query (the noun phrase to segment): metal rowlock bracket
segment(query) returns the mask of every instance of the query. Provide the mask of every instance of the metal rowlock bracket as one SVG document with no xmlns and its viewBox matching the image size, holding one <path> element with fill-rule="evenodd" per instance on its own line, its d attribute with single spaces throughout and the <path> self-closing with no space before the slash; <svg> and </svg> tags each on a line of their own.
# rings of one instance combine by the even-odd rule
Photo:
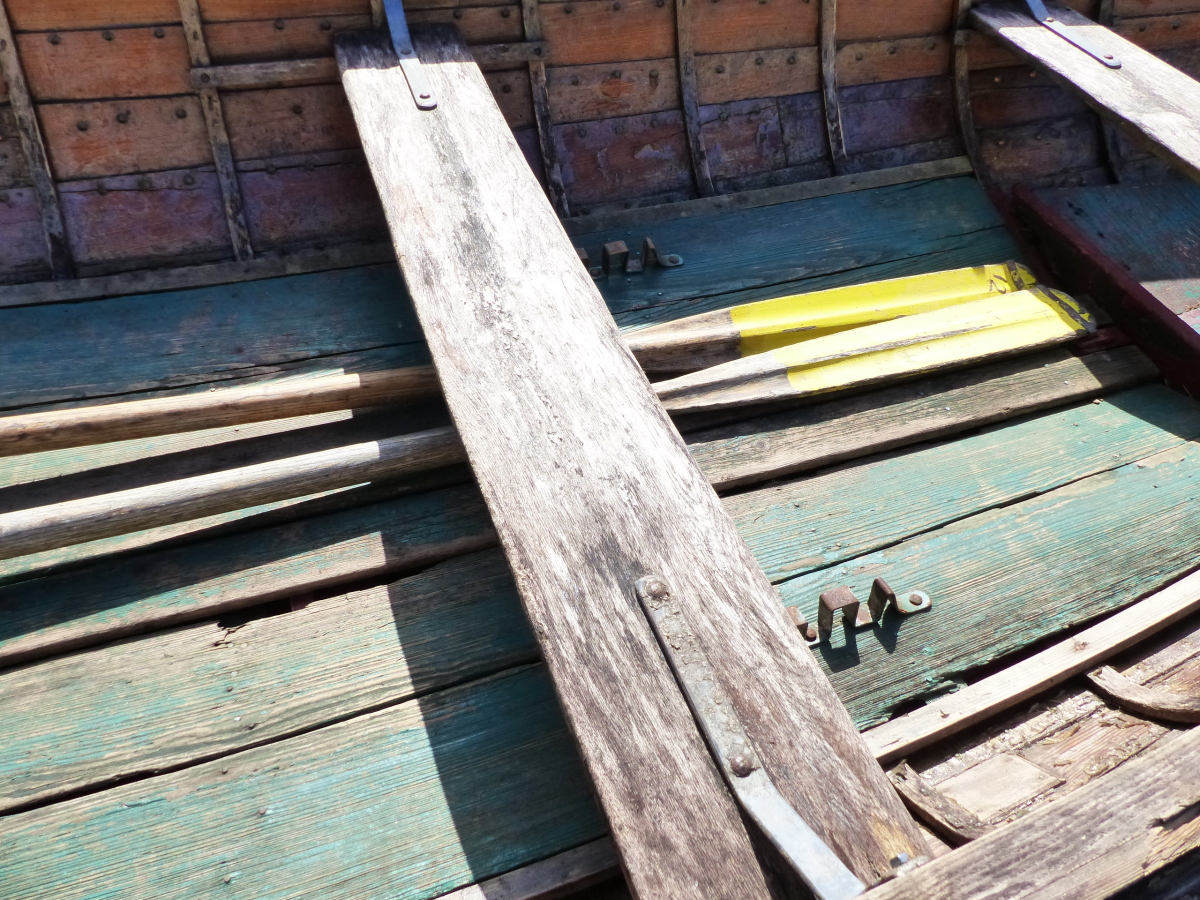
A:
<svg viewBox="0 0 1200 900">
<path fill-rule="evenodd" d="M 401 67 L 417 107 L 424 110 L 436 109 L 437 101 L 413 46 L 401 0 L 383 0 L 386 18 L 393 45 Z"/>
<path fill-rule="evenodd" d="M 817 622 L 814 628 L 795 607 L 788 607 L 789 615 L 803 637 L 810 646 L 829 640 L 835 623 L 836 614 L 840 612 L 845 625 L 852 628 L 864 628 L 879 622 L 889 604 L 902 616 L 932 609 L 932 601 L 926 592 L 914 590 L 898 592 L 891 589 L 885 579 L 876 577 L 873 582 L 867 604 L 862 605 L 850 587 L 842 586 L 826 591 L 820 595 Z"/>
<path fill-rule="evenodd" d="M 683 612 L 663 577 L 652 575 L 637 580 L 635 594 L 723 777 L 740 805 L 813 892 L 818 900 L 848 900 L 865 892 L 865 886 L 825 844 L 780 793 L 762 767 L 733 707 L 723 690 Z"/>
<path fill-rule="evenodd" d="M 1095 45 L 1089 38 L 1081 34 L 1078 29 L 1064 25 L 1049 12 L 1042 0 L 1025 0 L 1026 5 L 1033 18 L 1046 28 L 1110 68 L 1121 68 L 1122 64 L 1118 58 Z"/>
</svg>

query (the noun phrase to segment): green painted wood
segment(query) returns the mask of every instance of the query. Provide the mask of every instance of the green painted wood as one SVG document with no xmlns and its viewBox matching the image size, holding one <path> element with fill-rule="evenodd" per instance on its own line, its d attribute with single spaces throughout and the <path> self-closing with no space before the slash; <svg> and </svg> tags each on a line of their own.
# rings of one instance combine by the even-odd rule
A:
<svg viewBox="0 0 1200 900">
<path fill-rule="evenodd" d="M 1171 448 L 1200 435 L 1200 405 L 1158 384 L 1110 395 L 1104 402 L 1084 404 L 995 427 L 976 435 L 836 469 L 820 475 L 727 498 L 726 507 L 769 577 L 776 582 L 841 562 L 982 511 L 1054 489 L 1065 484 Z"/>
<path fill-rule="evenodd" d="M 989 230 L 997 251 L 985 260 L 993 263 L 1018 254 L 1010 239 L 1003 239 L 1002 222 L 975 178 L 963 177 L 894 186 L 751 209 L 726 212 L 654 224 L 641 229 L 622 228 L 573 237 L 573 242 L 597 258 L 602 243 L 622 239 L 636 252 L 643 236 L 650 235 L 664 252 L 681 254 L 684 265 L 626 277 L 606 277 L 597 284 L 614 314 L 686 300 L 765 288 L 778 295 L 779 286 L 925 256 L 937 257 L 973 244 L 972 236 Z M 684 316 L 701 310 L 689 304 Z M 871 280 L 870 273 L 849 282 Z M 620 325 L 633 323 L 618 315 Z"/>
<path fill-rule="evenodd" d="M 294 611 L 225 627 L 214 620 L 0 672 L 0 704 L 11 739 L 0 762 L 0 811 L 136 775 L 175 767 L 289 736 L 539 659 L 538 652 L 503 555 L 494 550 L 458 558 L 392 584 L 316 601 Z"/>
<path fill-rule="evenodd" d="M 148 553 L 0 587 L 0 665 L 222 613 L 269 600 L 414 568 L 494 544 L 496 539 L 480 495 L 474 485 L 461 485 L 310 517 L 296 521 Z"/>
<path fill-rule="evenodd" d="M 180 291 L 115 298 L 82 304 L 57 304 L 0 310 L 5 339 L 0 348 L 0 409 L 121 394 L 217 380 L 261 367 L 404 344 L 406 349 L 395 354 L 411 365 L 427 361 L 418 326 L 394 265 L 380 265 Z"/>
<path fill-rule="evenodd" d="M 430 695 L 287 740 L 86 797 L 0 819 L 0 857 L 3 861 L 3 895 L 15 898 L 158 900 L 279 900 L 302 897 L 340 900 L 385 897 L 395 900 L 421 900 L 600 837 L 606 832 L 544 671 L 535 666 Z"/>
<path fill-rule="evenodd" d="M 1038 192 L 1039 197 L 1066 214 L 1111 258 L 1124 267 L 1153 294 L 1176 313 L 1181 315 L 1200 308 L 1200 185 L 1183 182 L 1109 185 L 1084 188 L 1049 189 Z"/>
<path fill-rule="evenodd" d="M 1195 568 L 1200 544 L 1200 446 L 1188 442 L 1141 461 L 1099 474 L 1017 504 L 980 514 L 848 562 L 784 582 L 779 588 L 784 602 L 814 616 L 819 592 L 845 583 L 864 596 L 874 577 L 884 576 L 895 590 L 924 589 L 933 599 L 932 611 L 907 617 L 889 615 L 881 625 L 849 636 L 835 633 L 835 642 L 817 651 L 860 729 L 883 722 L 898 705 L 945 688 L 954 676 L 1129 603 Z"/>
</svg>

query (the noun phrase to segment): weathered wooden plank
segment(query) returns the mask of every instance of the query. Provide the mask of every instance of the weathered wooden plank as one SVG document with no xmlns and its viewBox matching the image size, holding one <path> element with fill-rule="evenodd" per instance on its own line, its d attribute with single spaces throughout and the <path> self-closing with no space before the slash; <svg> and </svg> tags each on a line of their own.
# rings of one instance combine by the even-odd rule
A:
<svg viewBox="0 0 1200 900">
<path fill-rule="evenodd" d="M 674 60 L 669 58 L 624 62 L 618 68 L 608 63 L 582 66 L 555 66 L 547 69 L 548 90 L 552 122 L 556 124 L 664 111 L 676 108 L 678 101 L 678 79 Z"/>
<path fill-rule="evenodd" d="M 562 169 L 552 129 L 552 112 L 545 61 L 550 45 L 544 39 L 540 0 L 522 0 L 521 5 L 524 39 L 531 46 L 536 46 L 535 55 L 529 56 L 528 73 L 531 111 L 536 128 L 538 148 L 542 165 L 543 177 L 551 202 L 561 216 L 570 215 L 570 207 L 567 201 Z M 506 119 L 512 124 L 512 118 L 506 115 Z"/>
<path fill-rule="evenodd" d="M 318 892 L 331 900 L 386 894 L 405 900 L 423 900 L 603 836 L 604 829 L 550 688 L 540 669 L 526 669 L 410 702 L 292 739 L 156 778 L 4 819 L 0 834 L 5 860 L 6 888 L 25 896 L 46 892 L 67 900 L 90 896 L 98 872 L 109 887 L 130 898 L 217 898 L 235 889 L 257 896 Z M 56 856 L 45 852 L 52 842 L 64 850 Z"/>
<path fill-rule="evenodd" d="M 918 38 L 905 38 L 884 42 L 848 43 L 841 46 L 836 54 L 840 83 L 846 86 L 887 82 L 903 79 L 944 75 L 950 72 L 951 43 L 946 37 L 938 35 Z"/>
<path fill-rule="evenodd" d="M 13 27 L 21 31 L 46 31 L 146 24 L 178 23 L 179 18 L 175 0 L 117 0 L 99 7 L 89 0 L 62 0 L 48 4 L 40 0 L 9 0 Z"/>
<path fill-rule="evenodd" d="M 837 0 L 821 0 L 819 33 L 820 45 L 821 83 L 824 105 L 826 133 L 834 174 L 841 175 L 847 172 L 846 150 L 838 91 L 837 61 L 838 53 L 837 20 Z"/>
<path fill-rule="evenodd" d="M 1111 698 L 1123 710 L 1150 718 L 1174 722 L 1193 724 L 1200 723 L 1200 700 L 1195 696 L 1176 693 L 1172 691 L 1145 687 L 1107 665 L 1088 674 L 1089 681 L 1106 696 Z"/>
<path fill-rule="evenodd" d="M 816 4 L 802 0 L 776 0 L 767 4 L 752 0 L 722 0 L 717 4 L 697 1 L 693 11 L 695 18 L 695 50 L 700 54 L 763 50 L 817 45 L 818 11 Z"/>
<path fill-rule="evenodd" d="M 1200 130 L 1193 113 L 1200 105 L 1200 85 L 1148 52 L 1063 6 L 1049 6 L 1064 26 L 1075 28 L 1104 52 L 1112 54 L 1122 62 L 1121 69 L 1108 68 L 1019 11 L 984 4 L 971 9 L 971 24 L 1014 48 L 1023 57 L 1052 73 L 1069 88 L 1153 153 L 1167 160 L 1193 180 L 1200 180 Z"/>
<path fill-rule="evenodd" d="M 939 0 L 918 0 L 900 5 L 893 4 L 885 0 L 840 0 L 841 10 L 838 26 L 844 41 L 884 40 L 891 38 L 944 34 L 951 29 L 951 8 Z"/>
<path fill-rule="evenodd" d="M 551 45 L 546 63 L 556 66 L 606 64 L 630 60 L 658 59 L 675 56 L 673 8 L 663 0 L 622 0 L 619 8 L 613 6 L 614 0 L 574 0 L 569 3 L 542 3 L 541 15 L 544 39 Z"/>
<path fill-rule="evenodd" d="M 445 896 L 444 900 L 551 900 L 565 890 L 574 892 L 618 875 L 619 869 L 611 839 L 605 838 L 476 885 L 472 885 Z"/>
<path fill-rule="evenodd" d="M 7 810 L 150 772 L 173 768 L 289 736 L 537 660 L 537 645 L 521 612 L 510 573 L 498 550 L 451 561 L 402 581 L 310 603 L 292 612 L 230 625 L 211 621 L 11 670 L 0 678 L 0 706 L 16 732 L 27 736 L 0 765 L 0 809 Z M 135 710 L 139 715 L 113 722 L 112 710 Z"/>
<path fill-rule="evenodd" d="M 694 10 L 699 6 L 694 0 L 690 9 L 686 0 L 675 0 L 675 23 L 676 43 L 675 54 L 677 59 L 680 102 L 688 151 L 697 191 L 701 197 L 709 197 L 716 193 L 701 127 L 696 66 L 697 60 L 694 46 L 695 16 Z"/>
<path fill-rule="evenodd" d="M 212 63 L 219 64 L 253 63 L 267 61 L 332 56 L 333 37 L 338 31 L 363 29 L 373 27 L 371 14 L 358 14 L 292 18 L 291 14 L 255 21 L 215 22 L 204 25 Z"/>
<path fill-rule="evenodd" d="M 966 898 L 986 894 L 1046 898 L 1103 898 L 1176 859 L 1200 844 L 1200 831 L 1191 810 L 1200 799 L 1200 730 L 1193 729 L 1065 798 L 1022 819 L 1019 827 L 1003 828 L 866 894 L 873 900 L 897 898 Z"/>
<path fill-rule="evenodd" d="M 1200 433 L 1200 407 L 1159 384 L 1109 396 L 1106 401 L 1067 408 L 949 442 L 730 497 L 724 503 L 769 578 L 777 582 L 842 563 L 957 520 L 1017 501 L 1179 446 Z"/>
<path fill-rule="evenodd" d="M 813 46 L 782 49 L 763 50 L 705 55 L 697 59 L 698 99 L 701 104 L 714 104 L 742 100 L 773 97 L 810 92 L 817 89 L 820 69 L 818 52 Z"/>
<path fill-rule="evenodd" d="M 513 4 L 499 7 L 491 6 L 465 6 L 452 9 L 447 8 L 415 9 L 407 13 L 407 19 L 412 24 L 452 24 L 461 29 L 464 39 L 472 43 L 514 43 L 523 40 L 523 28 L 520 5 Z"/>
<path fill-rule="evenodd" d="M 797 605 L 813 622 L 819 593 L 839 584 L 848 584 L 864 595 L 873 578 L 880 575 L 898 590 L 920 588 L 933 598 L 933 613 L 891 621 L 836 646 L 823 645 L 821 653 L 842 698 L 862 728 L 886 720 L 888 710 L 909 699 L 937 693 L 947 679 L 1065 628 L 1132 602 L 1194 568 L 1196 477 L 1200 460 L 1194 444 L 1189 444 L 993 512 L 981 514 L 860 558 L 784 582 L 779 588 L 786 604 Z M 1096 558 L 1106 559 L 1104 568 L 1093 565 Z"/>
<path fill-rule="evenodd" d="M 744 101 L 699 108 L 700 136 L 705 148 L 705 156 L 714 182 L 723 190 L 730 184 L 757 173 L 768 172 L 783 168 L 786 164 L 782 133 L 775 101 L 767 99 Z"/>
<path fill-rule="evenodd" d="M 252 368 L 421 341 L 413 312 L 395 304 L 400 282 L 394 266 L 380 265 L 184 291 L 109 299 L 89 308 L 84 341 L 79 332 L 78 306 L 57 305 L 4 310 L 6 337 L 0 353 L 9 359 L 0 369 L 10 377 L 0 379 L 0 406 L 7 408 L 163 388 L 252 374 Z"/>
<path fill-rule="evenodd" d="M 190 83 L 193 89 L 212 87 L 219 89 L 241 89 L 261 87 L 286 87 L 327 83 L 337 79 L 336 63 L 330 56 L 296 60 L 284 60 L 219 66 L 193 67 L 190 72 Z"/>
<path fill-rule="evenodd" d="M 45 278 L 49 273 L 45 238 L 36 191 L 30 188 L 6 188 L 0 191 L 0 228 L 5 236 L 5 241 L 0 243 L 0 265 L 5 276 L 16 279 L 35 277 Z M 57 281 L 52 284 L 70 284 L 70 281 Z M 7 290 L 0 286 L 0 291 Z"/>
<path fill-rule="evenodd" d="M 871 881 L 886 873 L 897 844 L 920 848 L 922 839 L 844 717 L 705 480 L 690 459 L 617 331 L 500 118 L 477 69 L 453 30 L 440 30 L 417 39 L 440 105 L 431 113 L 394 100 L 399 72 L 385 46 L 368 38 L 337 45 L 343 77 L 397 244 L 406 248 L 402 265 L 448 400 L 550 667 L 636 894 L 651 896 L 726 896 L 765 896 L 768 890 L 747 838 L 645 626 L 628 602 L 630 585 L 649 570 L 663 574 L 694 616 L 694 627 L 782 791 L 852 868 Z M 566 484 L 585 504 L 562 504 L 548 485 Z M 497 376 L 520 380 L 522 391 L 497 390 Z M 706 811 L 703 829 L 688 824 L 698 807 Z M 473 187 L 485 174 L 492 191 L 484 197 Z M 528 404 L 530 384 L 539 385 L 540 400 Z M 648 790 L 658 798 L 652 813 L 643 801 Z M 419 224 L 410 213 L 414 208 L 428 211 Z M 570 359 L 571 377 L 555 374 Z"/>
<path fill-rule="evenodd" d="M 111 100 L 42 105 L 39 110 L 55 175 L 60 179 L 76 179 L 212 165 L 212 156 L 200 102 L 196 97 L 178 96 L 167 98 Z"/>
<path fill-rule="evenodd" d="M 107 98 L 129 98 L 188 93 L 190 89 L 187 76 L 189 60 L 183 29 L 179 25 L 82 31 L 56 31 L 51 33 L 21 34 L 16 39 L 25 67 L 31 93 L 39 102 Z"/>
<path fill-rule="evenodd" d="M 41 217 L 41 222 L 46 244 L 46 258 L 53 277 L 59 279 L 70 277 L 72 273 L 72 263 L 64 232 L 63 217 L 40 126 L 18 52 L 6 5 L 0 0 L 0 76 L 7 84 L 8 98 L 19 135 L 28 173 L 31 178 Z"/>
</svg>

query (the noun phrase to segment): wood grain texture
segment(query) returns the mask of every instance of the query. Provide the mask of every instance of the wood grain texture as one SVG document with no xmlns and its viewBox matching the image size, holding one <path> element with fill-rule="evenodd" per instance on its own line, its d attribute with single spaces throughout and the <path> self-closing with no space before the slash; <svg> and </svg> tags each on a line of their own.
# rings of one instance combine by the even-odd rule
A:
<svg viewBox="0 0 1200 900">
<path fill-rule="evenodd" d="M 551 118 L 555 124 L 665 111 L 678 106 L 678 80 L 674 58 L 625 62 L 616 67 L 610 64 L 551 67 L 546 70 Z"/>
<path fill-rule="evenodd" d="M 698 99 L 701 104 L 715 104 L 741 100 L 776 97 L 814 91 L 818 88 L 820 66 L 818 51 L 812 47 L 793 48 L 714 54 L 707 54 L 697 59 Z"/>
<path fill-rule="evenodd" d="M 0 1 L 0 75 L 7 84 L 9 103 L 19 137 L 27 169 L 37 200 L 46 247 L 46 257 L 52 276 L 56 279 L 68 278 L 73 274 L 71 256 L 66 240 L 62 212 L 41 129 L 18 52 L 7 8 L 4 3 Z"/>
<path fill-rule="evenodd" d="M 252 895 L 317 893 L 331 900 L 386 894 L 406 900 L 423 900 L 601 837 L 605 832 L 549 685 L 539 669 L 526 669 L 396 706 L 301 736 L 192 768 L 4 819 L 0 834 L 6 862 L 6 887 L 23 896 L 47 892 L 67 900 L 80 900 L 93 892 L 91 876 L 103 871 L 106 883 L 129 898 L 218 898 L 238 889 Z M 71 852 L 55 859 L 44 851 L 65 826 L 71 831 Z"/>
<path fill-rule="evenodd" d="M 1186 444 L 1139 462 L 1100 474 L 1008 507 L 972 517 L 862 557 L 781 583 L 780 590 L 786 604 L 795 605 L 812 621 L 819 593 L 842 583 L 864 593 L 874 577 L 882 576 L 899 591 L 914 587 L 926 591 L 934 600 L 933 614 L 889 623 L 872 632 L 821 651 L 841 696 L 862 728 L 885 721 L 876 698 L 880 684 L 888 684 L 888 706 L 936 692 L 946 679 L 1066 627 L 1122 607 L 1193 569 L 1190 498 L 1195 496 L 1197 458 L 1194 444 Z M 1094 554 L 1103 554 L 1112 566 L 1101 570 L 1091 564 Z M 1029 611 L 1025 597 L 1055 597 Z M 1000 614 L 1006 601 L 1027 614 Z M 1171 543 L 1161 540 L 1164 533 L 1172 533 Z M 909 677 L 919 667 L 921 678 Z"/>
<path fill-rule="evenodd" d="M 1050 6 L 1063 24 L 1077 28 L 1095 44 L 1123 61 L 1121 69 L 1109 69 L 1020 13 L 995 6 L 974 7 L 969 17 L 974 26 L 1012 46 L 1020 55 L 1055 75 L 1062 83 L 1149 150 L 1172 164 L 1192 180 L 1200 180 L 1200 126 L 1195 121 L 1193 111 L 1200 107 L 1200 85 L 1146 51 L 1065 7 Z"/>
<path fill-rule="evenodd" d="M 432 114 L 387 99 L 398 75 L 386 50 L 359 42 L 339 44 L 339 62 L 395 240 L 450 405 L 573 728 L 636 893 L 646 896 L 695 896 L 697 879 L 705 896 L 765 896 L 763 874 L 650 635 L 627 600 L 633 581 L 650 571 L 663 573 L 695 616 L 695 627 L 783 793 L 845 861 L 872 881 L 885 873 L 891 847 L 923 843 L 773 598 L 771 589 L 666 418 L 507 132 L 466 49 L 452 31 L 430 31 L 417 44 L 441 102 Z M 539 397 L 495 389 L 500 374 L 538 387 Z M 564 506 L 550 486 L 557 483 L 584 501 Z M 486 172 L 492 192 L 485 197 L 467 186 Z M 688 825 L 699 808 L 706 810 L 704 829 Z M 427 210 L 419 227 L 406 211 Z M 571 377 L 555 376 L 570 359 Z M 471 245 L 469 256 L 446 250 Z M 556 303 L 529 301 L 553 294 Z M 655 796 L 653 814 L 643 800 Z"/>
<path fill-rule="evenodd" d="M 1200 699 L 1193 695 L 1180 694 L 1167 690 L 1144 687 L 1108 666 L 1104 666 L 1088 674 L 1089 680 L 1101 693 L 1115 701 L 1118 706 L 1126 711 L 1154 719 L 1190 724 L 1200 723 Z"/>
<path fill-rule="evenodd" d="M 838 175 L 845 174 L 847 170 L 845 141 L 843 133 L 841 109 L 839 100 L 837 66 L 838 46 L 837 27 L 838 13 L 837 0 L 821 0 L 819 37 L 821 72 L 821 84 L 824 103 L 826 134 L 834 173 Z"/>
<path fill-rule="evenodd" d="M 266 87 L 289 87 L 332 82 L 337 78 L 336 63 L 330 56 L 304 59 L 271 61 L 253 63 L 203 67 L 193 67 L 190 72 L 190 84 L 195 89 L 210 87 L 221 89 L 240 89 Z"/>
<path fill-rule="evenodd" d="M 550 65 L 585 65 L 673 57 L 675 53 L 675 31 L 672 5 L 654 0 L 621 0 L 620 9 L 614 7 L 614 0 L 578 0 L 570 3 L 542 3 L 540 9 L 544 39 L 551 45 L 546 62 Z"/>
<path fill-rule="evenodd" d="M 25 67 L 31 93 L 37 102 L 145 97 L 187 93 L 189 56 L 182 28 L 178 25 L 26 34 L 19 34 L 16 39 Z"/>
<path fill-rule="evenodd" d="M 940 837 L 954 846 L 959 846 L 986 835 L 992 829 L 949 797 L 939 791 L 906 763 L 902 763 L 889 772 L 889 777 L 909 808 Z"/>
<path fill-rule="evenodd" d="M 263 20 L 206 23 L 205 32 L 213 64 L 233 64 L 332 56 L 333 36 L 339 31 L 372 28 L 372 19 L 368 13 L 330 16 L 293 18 L 287 15 Z"/>
<path fill-rule="evenodd" d="M 1088 399 L 1156 377 L 1156 371 L 1139 351 L 1127 348 L 1079 358 L 1060 350 L 989 364 L 964 371 L 770 416 L 750 419 L 735 425 L 688 433 L 689 449 L 717 489 L 730 489 L 830 465 L 862 454 L 863 450 L 882 452 L 914 441 L 939 439 L 1008 418 L 1076 400 Z"/>
<path fill-rule="evenodd" d="M 706 0 L 695 4 L 695 51 L 701 54 L 763 50 L 817 45 L 818 41 L 818 4 L 802 0 L 771 0 L 766 4 L 753 0 L 721 0 L 717 3 Z"/>
<path fill-rule="evenodd" d="M 936 897 L 950 899 L 978 896 L 981 892 L 1025 898 L 1102 898 L 1158 869 L 1200 844 L 1200 835 L 1193 809 L 1200 798 L 1200 730 L 1193 730 L 1062 799 L 1022 819 L 1019 827 L 1004 828 L 864 895 L 875 900 Z"/>
<path fill-rule="evenodd" d="M 357 148 L 359 143 L 347 102 L 339 84 L 330 84 L 263 90 L 236 91 L 222 96 L 231 149 L 237 160 L 275 157 L 331 150 Z"/>
<path fill-rule="evenodd" d="M 47 31 L 73 29 L 104 28 L 114 26 L 170 23 L 179 23 L 179 15 L 175 0 L 119 0 L 99 6 L 89 0 L 56 0 L 52 3 L 41 0 L 10 0 L 10 13 L 14 28 L 20 31 Z"/>
</svg>

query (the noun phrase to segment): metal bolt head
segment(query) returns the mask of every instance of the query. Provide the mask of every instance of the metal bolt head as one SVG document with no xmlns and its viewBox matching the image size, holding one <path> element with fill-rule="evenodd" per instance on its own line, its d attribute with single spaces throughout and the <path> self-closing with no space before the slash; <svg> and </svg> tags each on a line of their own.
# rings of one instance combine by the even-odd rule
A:
<svg viewBox="0 0 1200 900">
<path fill-rule="evenodd" d="M 649 602 L 656 605 L 661 603 L 670 597 L 670 588 L 664 579 L 656 575 L 650 575 L 638 580 L 636 584 L 637 591 Z"/>
<path fill-rule="evenodd" d="M 303 115 L 303 106 L 299 104 L 294 104 L 291 108 L 292 113 L 296 115 Z"/>
<path fill-rule="evenodd" d="M 165 38 L 165 30 L 162 28 L 155 28 L 153 34 L 156 39 L 161 39 Z"/>
<path fill-rule="evenodd" d="M 752 756 L 746 752 L 742 752 L 730 758 L 729 761 L 730 767 L 734 775 L 740 778 L 744 778 L 748 776 L 756 770 L 757 766 Z"/>
<path fill-rule="evenodd" d="M 319 30 L 323 32 L 328 32 L 332 30 L 332 24 L 330 21 L 324 20 L 319 23 Z"/>
<path fill-rule="evenodd" d="M 502 18 L 509 18 L 511 15 L 511 10 L 508 8 L 503 8 L 500 13 Z"/>
<path fill-rule="evenodd" d="M 570 79 L 570 84 L 574 86 L 578 86 L 580 84 L 580 80 L 578 76 L 572 76 Z"/>
<path fill-rule="evenodd" d="M 211 75 L 204 73 L 200 75 L 200 80 L 204 83 L 208 84 L 211 80 Z"/>
<path fill-rule="evenodd" d="M 461 19 L 464 13 L 462 9 L 455 9 L 453 12 L 453 17 L 456 19 Z"/>
<path fill-rule="evenodd" d="M 502 92 L 507 94 L 512 92 L 512 84 L 504 84 L 502 87 Z"/>
<path fill-rule="evenodd" d="M 564 14 L 572 14 L 574 10 L 573 5 L 568 3 L 564 7 Z"/>
<path fill-rule="evenodd" d="M 107 31 L 102 32 L 102 39 L 107 42 L 112 42 L 115 36 L 112 31 L 105 30 Z"/>
<path fill-rule="evenodd" d="M 787 59 L 787 64 L 794 65 L 796 62 L 796 55 L 790 55 Z"/>
<path fill-rule="evenodd" d="M 891 859 L 890 862 L 892 868 L 897 868 L 909 862 L 911 857 L 906 853 L 901 853 Z"/>
<path fill-rule="evenodd" d="M 60 35 L 56 34 L 50 34 L 48 38 L 49 43 L 53 45 L 57 45 L 61 43 L 61 39 Z"/>
<path fill-rule="evenodd" d="M 193 186 L 196 181 L 195 176 L 191 174 L 186 174 L 183 178 L 183 182 L 185 186 Z"/>
<path fill-rule="evenodd" d="M 723 73 L 724 73 L 725 69 L 725 65 L 720 65 L 716 66 L 715 70 L 718 74 Z"/>
<path fill-rule="evenodd" d="M 611 79 L 620 79 L 622 75 L 621 70 L 613 70 L 611 74 Z"/>
<path fill-rule="evenodd" d="M 81 132 L 87 132 L 90 126 L 88 122 L 84 120 L 79 120 L 76 125 L 77 129 Z"/>
<path fill-rule="evenodd" d="M 286 22 L 282 19 L 277 19 L 273 22 L 275 30 L 281 31 L 286 28 Z"/>
<path fill-rule="evenodd" d="M 175 115 L 177 119 L 186 119 L 188 114 L 185 108 L 180 107 L 175 110 Z"/>
<path fill-rule="evenodd" d="M 129 122 L 130 118 L 130 111 L 125 110 L 118 113 L 115 118 L 117 122 L 121 124 L 125 124 Z"/>
<path fill-rule="evenodd" d="M 426 100 L 430 99 L 431 95 L 427 92 L 421 92 L 419 96 L 421 100 Z"/>
<path fill-rule="evenodd" d="M 622 7 L 621 0 L 614 0 L 612 7 L 614 11 L 619 11 Z"/>
<path fill-rule="evenodd" d="M 763 57 L 757 57 L 755 60 L 755 64 L 758 66 L 763 66 L 765 61 Z"/>
<path fill-rule="evenodd" d="M 659 71 L 656 69 L 651 69 L 648 74 L 650 79 L 655 79 L 659 78 Z"/>
</svg>

